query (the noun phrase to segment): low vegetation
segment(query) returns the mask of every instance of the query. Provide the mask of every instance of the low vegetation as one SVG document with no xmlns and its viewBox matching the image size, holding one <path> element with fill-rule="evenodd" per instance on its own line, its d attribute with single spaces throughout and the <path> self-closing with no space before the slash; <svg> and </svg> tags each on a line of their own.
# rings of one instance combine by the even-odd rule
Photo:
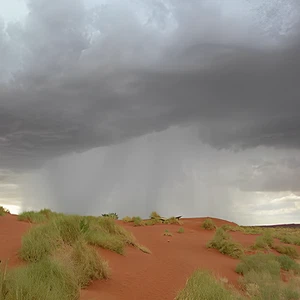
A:
<svg viewBox="0 0 300 300">
<path fill-rule="evenodd" d="M 108 217 L 113 219 L 118 220 L 119 217 L 118 216 L 116 213 L 109 213 L 107 214 L 102 214 L 102 217 Z"/>
<path fill-rule="evenodd" d="M 167 230 L 165 230 L 163 235 L 166 236 L 173 236 L 173 235 L 170 231 L 166 229 Z"/>
<path fill-rule="evenodd" d="M 296 248 L 290 246 L 284 245 L 275 245 L 277 246 L 273 246 L 273 249 L 282 254 L 284 254 L 290 257 L 295 259 L 299 258 L 299 254 Z"/>
<path fill-rule="evenodd" d="M 2 206 L 0 206 L 0 216 L 5 216 L 5 215 L 10 213 L 10 211 Z"/>
<path fill-rule="evenodd" d="M 18 255 L 29 264 L 7 272 L 3 266 L 0 272 L 0 299 L 7 300 L 25 300 L 40 299 L 42 294 L 45 300 L 68 299 L 72 300 L 79 299 L 80 293 L 80 288 L 84 288 L 89 285 L 92 280 L 99 279 L 107 279 L 110 275 L 110 270 L 107 262 L 99 256 L 98 252 L 91 246 L 98 246 L 123 254 L 126 245 L 132 245 L 146 253 L 152 253 L 149 249 L 137 243 L 133 235 L 115 222 L 115 218 L 107 216 L 97 217 L 58 214 L 46 209 L 39 212 L 26 212 L 20 215 L 20 219 L 34 223 L 42 223 L 31 228 L 22 238 L 22 245 Z"/>
<path fill-rule="evenodd" d="M 291 280 L 287 283 L 281 282 L 281 269 L 287 271 L 293 271 L 296 275 L 299 271 L 299 265 L 288 256 L 276 256 L 273 254 L 266 254 L 258 253 L 256 254 L 242 257 L 241 261 L 236 268 L 236 272 L 243 275 L 240 282 L 244 290 L 251 299 L 268 300 L 283 300 L 300 299 L 300 285 Z"/>
<path fill-rule="evenodd" d="M 27 221 L 31 223 L 43 223 L 47 221 L 47 219 L 46 215 L 40 212 L 31 211 L 28 211 L 24 212 L 19 215 L 18 216 L 18 220 L 21 221 Z"/>
<path fill-rule="evenodd" d="M 182 227 L 180 227 L 177 232 L 180 233 L 184 233 L 184 228 Z"/>
<path fill-rule="evenodd" d="M 256 240 L 255 244 L 252 247 L 252 249 L 269 249 L 273 247 L 273 245 L 274 241 L 273 236 L 271 231 L 264 231 L 263 234 L 257 237 Z"/>
<path fill-rule="evenodd" d="M 206 229 L 207 230 L 212 230 L 216 229 L 216 225 L 214 223 L 211 219 L 207 218 L 202 224 L 202 228 Z"/>
<path fill-rule="evenodd" d="M 188 300 L 197 299 L 214 300 L 218 299 L 219 300 L 232 300 L 243 299 L 235 291 L 231 290 L 227 287 L 219 280 L 213 276 L 210 272 L 202 270 L 196 270 L 188 280 L 184 289 L 179 292 L 175 299 L 178 300 Z"/>
<path fill-rule="evenodd" d="M 243 254 L 244 252 L 242 246 L 238 243 L 234 241 L 233 240 L 229 234 L 221 228 L 218 228 L 213 238 L 207 245 L 208 249 L 209 248 L 217 249 L 220 253 L 230 256 L 234 258 L 240 258 Z"/>
</svg>

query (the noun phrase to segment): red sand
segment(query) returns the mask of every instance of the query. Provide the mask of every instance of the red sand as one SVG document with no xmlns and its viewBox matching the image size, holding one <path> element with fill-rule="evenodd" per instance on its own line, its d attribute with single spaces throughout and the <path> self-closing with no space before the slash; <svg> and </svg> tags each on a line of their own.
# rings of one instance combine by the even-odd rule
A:
<svg viewBox="0 0 300 300">
<path fill-rule="evenodd" d="M 24 233 L 32 226 L 31 224 L 17 221 L 17 216 L 6 214 L 8 215 L 0 217 L 0 239 L 1 243 L 0 248 L 0 260 L 5 263 L 6 262 L 8 263 L 8 267 L 16 266 L 22 264 L 22 261 L 18 257 L 18 251 L 21 246 L 21 238 Z"/>
<path fill-rule="evenodd" d="M 140 243 L 152 251 L 151 256 L 129 246 L 124 256 L 99 248 L 100 254 L 107 259 L 112 271 L 112 277 L 108 280 L 98 280 L 92 283 L 86 290 L 82 290 L 81 300 L 141 300 L 148 300 L 152 299 L 169 300 L 173 299 L 178 291 L 184 287 L 187 279 L 195 269 L 200 268 L 212 270 L 218 276 L 227 278 L 230 284 L 237 286 L 238 274 L 235 273 L 235 268 L 239 261 L 224 255 L 213 249 L 206 249 L 206 243 L 214 236 L 214 231 L 207 231 L 200 228 L 204 218 L 195 218 L 191 219 L 182 219 L 185 232 L 181 234 L 177 233 L 180 226 L 176 225 L 161 225 L 137 227 L 117 221 L 134 234 Z M 0 236 L 1 240 L 0 253 L 0 258 L 3 262 L 9 259 L 9 267 L 17 266 L 22 263 L 18 258 L 17 252 L 21 245 L 21 236 L 31 227 L 29 223 L 17 221 L 16 216 L 9 215 L 0 218 Z M 245 235 L 239 232 L 232 232 L 233 238 L 247 247 L 254 243 L 256 235 Z M 217 227 L 225 224 L 236 225 L 223 220 L 213 219 Z M 162 236 L 167 228 L 174 236 Z"/>
</svg>

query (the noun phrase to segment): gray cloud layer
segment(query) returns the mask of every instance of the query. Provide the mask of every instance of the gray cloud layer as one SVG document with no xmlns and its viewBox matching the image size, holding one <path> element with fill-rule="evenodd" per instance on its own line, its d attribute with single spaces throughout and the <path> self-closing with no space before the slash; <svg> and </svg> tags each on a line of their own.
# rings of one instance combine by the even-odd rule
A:
<svg viewBox="0 0 300 300">
<path fill-rule="evenodd" d="M 81 1 L 60 0 L 52 1 L 30 0 L 28 4 L 29 13 L 24 22 L 0 27 L 1 70 L 0 101 L 0 163 L 6 167 L 26 168 L 38 166 L 47 159 L 63 154 L 121 142 L 129 138 L 155 131 L 161 131 L 173 125 L 199 124 L 199 138 L 217 148 L 267 146 L 299 148 L 299 88 L 300 54 L 299 5 L 297 1 L 255 1 L 264 7 L 244 4 L 244 10 L 236 11 L 232 8 L 229 14 L 207 1 L 192 1 L 188 3 L 177 1 L 145 1 L 138 4 L 128 1 L 113 1 L 106 5 L 87 9 Z"/>
<path fill-rule="evenodd" d="M 122 214 L 148 214 L 153 208 L 167 214 L 213 215 L 247 223 L 272 220 L 272 215 L 294 221 L 300 209 L 298 179 L 300 175 L 300 103 L 299 99 L 300 57 L 300 6 L 298 0 L 266 0 L 216 1 L 143 0 L 111 0 L 102 5 L 93 6 L 94 1 L 66 0 L 27 0 L 29 13 L 21 23 L 0 24 L 0 183 L 1 189 L 0 200 L 32 209 L 48 206 L 61 211 L 88 213 L 114 210 Z M 16 175 L 15 170 L 23 171 Z"/>
</svg>

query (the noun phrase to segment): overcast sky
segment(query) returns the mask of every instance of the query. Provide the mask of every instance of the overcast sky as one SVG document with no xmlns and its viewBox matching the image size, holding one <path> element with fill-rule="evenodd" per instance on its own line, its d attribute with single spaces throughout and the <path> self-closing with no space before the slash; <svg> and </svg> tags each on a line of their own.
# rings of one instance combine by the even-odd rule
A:
<svg viewBox="0 0 300 300">
<path fill-rule="evenodd" d="M 300 222 L 300 84 L 300 2 L 296 0 L 143 0 L 88 0 L 9 0 L 0 4 L 0 145 L 0 202 L 13 210 L 49 207 L 60 211 L 88 214 L 116 211 L 121 216 L 125 214 L 146 216 L 154 209 L 166 215 L 204 216 L 209 215 L 229 219 L 242 224 L 255 224 Z"/>
</svg>

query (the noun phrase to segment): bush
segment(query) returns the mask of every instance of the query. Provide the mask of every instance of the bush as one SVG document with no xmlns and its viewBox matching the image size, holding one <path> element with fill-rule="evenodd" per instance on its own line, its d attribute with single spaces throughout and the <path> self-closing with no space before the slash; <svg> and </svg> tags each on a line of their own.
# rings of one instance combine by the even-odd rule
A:
<svg viewBox="0 0 300 300">
<path fill-rule="evenodd" d="M 238 264 L 236 268 L 236 272 L 240 274 L 245 275 L 251 271 L 253 271 L 259 273 L 263 271 L 269 273 L 272 278 L 280 278 L 280 270 L 281 268 L 280 264 L 276 259 L 275 255 L 271 254 L 266 254 L 258 253 L 256 254 L 247 256 L 243 256 L 240 263 Z"/>
<path fill-rule="evenodd" d="M 122 219 L 124 221 L 122 222 L 130 223 L 128 222 L 133 222 L 133 219 L 131 217 L 127 216 Z"/>
<path fill-rule="evenodd" d="M 107 217 L 111 218 L 115 220 L 118 220 L 118 215 L 115 213 L 110 213 L 108 214 L 102 214 L 102 217 Z"/>
<path fill-rule="evenodd" d="M 136 216 L 132 217 L 132 218 L 134 226 L 142 226 L 143 225 L 143 221 L 139 216 Z"/>
<path fill-rule="evenodd" d="M 231 257 L 235 258 L 239 258 L 244 254 L 242 246 L 238 243 L 234 242 L 228 233 L 223 230 L 222 228 L 218 228 L 213 238 L 207 245 L 208 248 L 212 248 L 217 249 L 220 253 L 231 256 Z"/>
<path fill-rule="evenodd" d="M 150 215 L 150 219 L 159 219 L 162 217 L 155 211 L 153 211 Z"/>
<path fill-rule="evenodd" d="M 291 270 L 298 274 L 300 273 L 300 265 L 293 260 L 293 259 L 286 255 L 279 255 L 281 256 L 277 256 L 276 259 L 280 264 L 281 268 L 282 269 L 286 271 L 290 271 Z"/>
<path fill-rule="evenodd" d="M 202 228 L 206 229 L 207 230 L 213 230 L 217 227 L 216 226 L 212 220 L 208 218 L 208 219 L 205 220 L 202 224 Z"/>
<path fill-rule="evenodd" d="M 278 246 L 274 246 L 273 249 L 282 254 L 284 254 L 292 258 L 294 258 L 294 259 L 299 257 L 299 253 L 298 253 L 296 248 L 290 246 L 282 245 L 276 245 Z"/>
<path fill-rule="evenodd" d="M 252 247 L 252 248 L 257 249 L 267 249 L 272 247 L 273 245 L 274 240 L 271 232 L 269 231 L 264 231 L 262 235 L 257 237 L 256 240 L 255 244 Z"/>
<path fill-rule="evenodd" d="M 213 276 L 209 271 L 196 270 L 188 280 L 184 289 L 180 291 L 175 299 L 178 300 L 191 300 L 195 299 L 216 300 L 216 299 L 221 300 L 227 300 L 242 299 L 224 287 L 224 285 L 215 278 Z"/>
<path fill-rule="evenodd" d="M 19 215 L 18 216 L 18 220 L 21 221 L 27 221 L 31 223 L 43 223 L 47 221 L 47 218 L 45 214 L 39 212 L 31 211 L 28 211 L 24 212 Z"/>
<path fill-rule="evenodd" d="M 2 206 L 0 206 L 0 216 L 5 216 L 6 214 L 10 214 L 10 211 Z"/>
</svg>

